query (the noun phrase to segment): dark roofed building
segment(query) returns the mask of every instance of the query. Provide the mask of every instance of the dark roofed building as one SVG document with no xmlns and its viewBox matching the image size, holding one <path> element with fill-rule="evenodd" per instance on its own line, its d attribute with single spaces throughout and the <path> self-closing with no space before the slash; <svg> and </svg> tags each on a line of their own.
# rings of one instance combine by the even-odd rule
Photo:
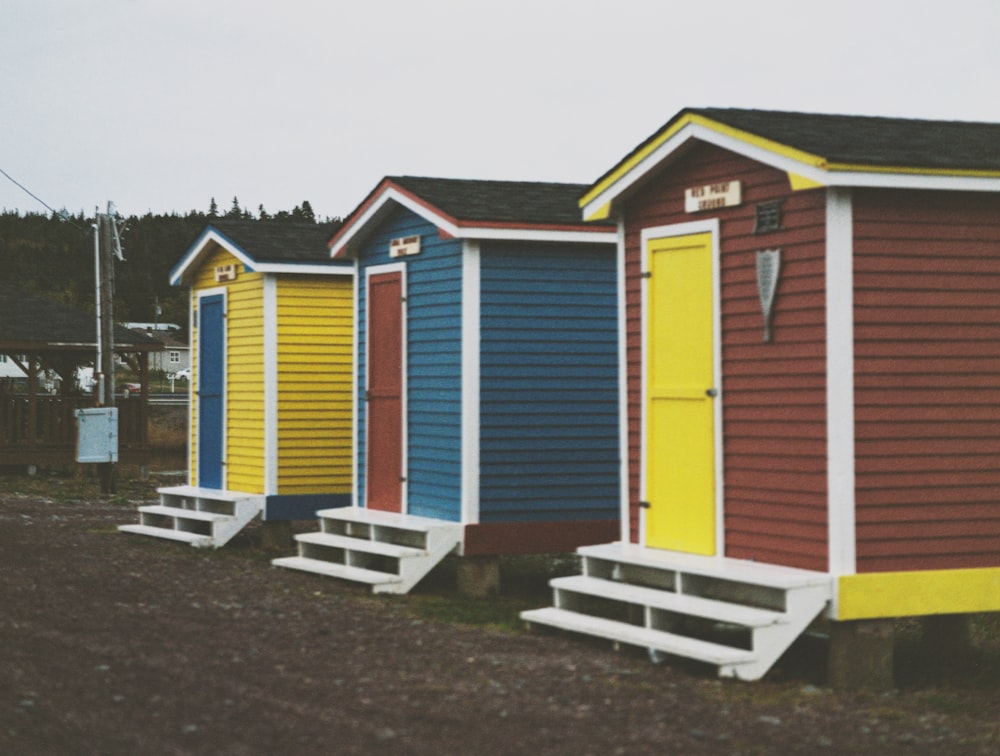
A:
<svg viewBox="0 0 1000 756">
<path fill-rule="evenodd" d="M 841 680 L 891 682 L 891 638 L 882 633 L 879 647 L 854 645 L 893 618 L 1000 612 L 1000 371 L 1000 124 L 705 108 L 683 109 L 611 168 L 579 199 L 584 217 L 616 220 L 623 280 L 620 316 L 626 345 L 623 384 L 626 394 L 621 454 L 628 468 L 620 512 L 627 538 L 584 553 L 585 574 L 642 575 L 626 588 L 609 580 L 592 594 L 603 613 L 594 624 L 583 601 L 577 611 L 527 614 L 526 619 L 630 643 L 641 628 L 644 645 L 713 663 L 725 677 L 759 678 L 820 612 L 840 623 L 831 632 L 831 675 Z M 781 632 L 745 628 L 746 645 L 703 648 L 669 636 L 685 621 L 660 624 L 657 613 L 687 584 L 723 603 L 768 585 L 785 594 Z M 607 623 L 605 608 L 640 589 L 646 626 Z M 723 604 L 698 617 L 727 624 L 733 607 Z"/>
<path fill-rule="evenodd" d="M 224 249 L 244 265 L 247 272 L 270 273 L 324 273 L 343 264 L 331 262 L 326 244 L 330 237 L 340 226 L 339 222 L 316 224 L 291 223 L 272 221 L 215 220 L 206 225 L 171 272 L 170 279 L 172 284 L 190 284 L 189 276 L 206 259 L 220 249 Z"/>
<path fill-rule="evenodd" d="M 93 315 L 7 285 L 0 285 L 0 353 L 21 367 L 26 377 L 24 392 L 15 392 L 12 382 L 0 387 L 0 465 L 45 464 L 64 464 L 73 461 L 75 449 L 75 410 L 93 403 L 90 397 L 72 396 L 77 366 L 96 358 L 97 324 Z M 146 389 L 149 353 L 162 350 L 162 343 L 154 338 L 116 325 L 114 332 L 114 352 L 120 356 L 133 357 L 144 388 L 140 396 L 119 400 L 119 448 L 122 461 L 144 462 L 148 453 Z M 38 376 L 41 371 L 52 371 L 60 376 L 62 390 L 60 396 L 41 396 Z"/>
<path fill-rule="evenodd" d="M 0 351 L 6 352 L 43 351 L 84 351 L 96 349 L 96 317 L 76 308 L 49 300 L 20 290 L 14 287 L 0 284 Z M 143 333 L 133 331 L 117 325 L 114 331 L 115 347 L 116 351 L 150 352 L 162 349 L 162 342 Z"/>
</svg>

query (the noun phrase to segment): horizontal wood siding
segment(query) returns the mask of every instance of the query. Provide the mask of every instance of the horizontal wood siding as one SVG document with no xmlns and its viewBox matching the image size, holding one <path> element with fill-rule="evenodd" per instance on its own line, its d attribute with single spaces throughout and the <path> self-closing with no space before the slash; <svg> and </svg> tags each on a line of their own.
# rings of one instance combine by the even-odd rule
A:
<svg viewBox="0 0 1000 756">
<path fill-rule="evenodd" d="M 616 273 L 613 247 L 598 250 L 538 244 L 484 243 L 481 252 L 480 522 L 584 520 L 618 519 L 619 484 Z"/>
<path fill-rule="evenodd" d="M 366 383 L 364 358 L 367 333 L 365 269 L 374 265 L 405 261 L 407 269 L 406 278 L 407 399 L 408 465 L 407 476 L 408 513 L 456 521 L 461 518 L 461 313 L 462 247 L 459 241 L 442 239 L 437 228 L 410 211 L 398 208 L 389 215 L 367 242 L 360 257 L 359 288 L 359 392 L 363 394 Z M 388 253 L 390 239 L 418 234 L 422 237 L 420 254 L 408 258 L 390 259 Z M 365 448 L 365 410 L 363 402 L 359 402 L 358 438 L 356 444 L 358 463 L 358 501 L 364 502 Z"/>
<path fill-rule="evenodd" d="M 228 287 L 227 334 L 227 434 L 226 453 L 227 487 L 232 490 L 259 493 L 264 492 L 264 384 L 263 361 L 263 277 L 259 274 L 242 272 Z"/>
<path fill-rule="evenodd" d="M 721 321 L 725 550 L 728 556 L 825 571 L 827 564 L 827 523 L 825 371 L 825 195 L 823 191 L 791 192 L 786 174 L 714 147 L 700 145 L 641 190 L 625 207 L 628 383 L 630 523 L 633 541 L 638 539 L 642 363 L 641 332 L 641 231 L 650 227 L 719 218 L 721 223 Z M 765 343 L 756 279 L 756 250 L 782 249 L 782 271 L 774 306 L 772 343 Z M 725 180 L 743 181 L 743 205 L 708 213 L 684 213 L 684 189 Z M 756 203 L 782 200 L 782 229 L 766 234 L 754 234 Z"/>
<path fill-rule="evenodd" d="M 1000 198 L 987 194 L 857 191 L 854 199 L 857 536 L 858 572 L 896 571 L 1000 566 Z"/>
<path fill-rule="evenodd" d="M 351 489 L 353 311 L 353 284 L 349 277 L 281 276 L 277 281 L 278 397 L 278 494 L 349 493 Z"/>
<path fill-rule="evenodd" d="M 227 489 L 263 494 L 264 445 L 263 370 L 262 365 L 263 343 L 263 280 L 260 274 L 248 272 L 236 258 L 220 248 L 208 257 L 196 273 L 192 286 L 195 293 L 207 289 L 227 288 L 226 338 L 227 342 L 226 377 L 226 408 L 224 421 L 226 437 L 225 456 Z M 197 329 L 193 327 L 192 346 L 193 367 L 191 444 L 192 448 L 192 478 L 196 477 L 197 401 L 198 378 L 197 369 Z M 237 279 L 218 284 L 214 277 L 215 266 L 236 264 Z"/>
</svg>

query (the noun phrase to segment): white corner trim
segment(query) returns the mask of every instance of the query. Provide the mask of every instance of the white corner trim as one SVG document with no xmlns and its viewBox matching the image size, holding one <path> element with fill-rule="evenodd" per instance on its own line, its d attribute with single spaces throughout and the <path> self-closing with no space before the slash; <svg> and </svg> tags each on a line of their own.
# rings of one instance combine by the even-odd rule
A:
<svg viewBox="0 0 1000 756">
<path fill-rule="evenodd" d="M 481 291 L 480 245 L 475 241 L 464 241 L 463 245 L 462 274 L 461 369 L 461 523 L 466 524 L 478 524 L 480 517 L 480 447 Z"/>
<path fill-rule="evenodd" d="M 361 386 L 360 381 L 360 366 L 359 361 L 360 351 L 359 325 L 361 316 L 360 307 L 360 288 L 357 284 L 358 277 L 356 273 L 354 280 L 352 295 L 353 305 L 351 329 L 352 337 L 352 355 L 351 378 L 352 406 L 352 419 L 351 454 L 352 462 L 351 481 L 351 500 L 353 506 L 360 507 L 364 503 L 359 500 L 358 494 L 360 480 L 359 467 L 361 459 L 360 454 L 359 433 L 360 429 L 359 420 L 359 406 Z M 359 267 L 355 261 L 355 268 Z"/>
<path fill-rule="evenodd" d="M 274 495 L 278 493 L 279 471 L 278 412 L 278 356 L 277 295 L 277 281 L 273 275 L 265 274 L 263 278 L 263 351 L 264 429 L 264 495 Z"/>
<path fill-rule="evenodd" d="M 853 220 L 851 191 L 847 189 L 831 188 L 827 190 L 826 217 L 826 252 L 825 256 L 826 288 L 825 304 L 827 355 L 826 395 L 827 405 L 829 572 L 835 576 L 853 574 L 856 570 L 855 521 L 855 431 L 853 286 Z"/>
<path fill-rule="evenodd" d="M 618 324 L 618 374 L 619 430 L 620 518 L 620 540 L 624 543 L 629 543 L 631 534 L 630 489 L 630 475 L 628 370 L 627 327 L 627 301 L 625 280 L 626 260 L 626 237 L 624 220 L 619 219 L 617 233 L 617 251 L 616 256 L 617 272 Z"/>
</svg>

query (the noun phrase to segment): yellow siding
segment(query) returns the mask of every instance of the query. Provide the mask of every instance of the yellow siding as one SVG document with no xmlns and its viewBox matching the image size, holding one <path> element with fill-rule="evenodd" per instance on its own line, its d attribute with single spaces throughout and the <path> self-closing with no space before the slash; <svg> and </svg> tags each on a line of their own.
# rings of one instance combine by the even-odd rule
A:
<svg viewBox="0 0 1000 756">
<path fill-rule="evenodd" d="M 249 272 L 230 253 L 220 250 L 207 259 L 197 272 L 193 284 L 195 294 L 204 289 L 227 288 L 226 338 L 227 346 L 226 381 L 226 486 L 230 489 L 253 493 L 264 493 L 264 463 L 263 276 Z M 197 394 L 192 395 L 192 421 L 190 435 L 192 483 L 197 485 Z M 236 263 L 238 274 L 234 281 L 216 283 L 214 276 L 215 266 Z M 192 376 L 197 390 L 197 331 L 192 325 Z"/>
<path fill-rule="evenodd" d="M 353 289 L 349 278 L 287 276 L 279 279 L 277 285 L 278 379 L 278 490 L 280 494 L 349 493 L 351 489 L 352 421 Z"/>
</svg>

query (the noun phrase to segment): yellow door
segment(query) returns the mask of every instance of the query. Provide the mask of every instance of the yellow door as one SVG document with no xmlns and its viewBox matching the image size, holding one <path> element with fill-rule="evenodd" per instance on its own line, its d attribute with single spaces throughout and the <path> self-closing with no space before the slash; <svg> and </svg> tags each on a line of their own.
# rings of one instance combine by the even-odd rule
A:
<svg viewBox="0 0 1000 756">
<path fill-rule="evenodd" d="M 646 342 L 645 471 L 646 489 L 645 546 L 708 555 L 716 554 L 714 399 L 714 325 L 712 235 L 706 233 L 686 236 L 655 238 L 647 241 L 647 329 Z"/>
</svg>

